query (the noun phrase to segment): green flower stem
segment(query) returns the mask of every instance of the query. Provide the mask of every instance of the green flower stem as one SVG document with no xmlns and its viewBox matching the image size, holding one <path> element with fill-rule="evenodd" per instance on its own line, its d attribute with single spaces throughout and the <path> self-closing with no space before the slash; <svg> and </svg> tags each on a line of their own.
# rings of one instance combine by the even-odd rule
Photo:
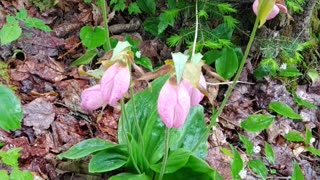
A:
<svg viewBox="0 0 320 180">
<path fill-rule="evenodd" d="M 138 133 L 139 138 L 142 146 L 142 151 L 143 151 L 142 153 L 144 154 L 144 142 L 140 126 L 139 125 L 137 115 L 135 103 L 134 98 L 133 89 L 131 85 L 130 87 L 130 95 L 132 103 L 134 115 L 134 125 L 135 123 L 136 130 Z"/>
<path fill-rule="evenodd" d="M 107 5 L 105 0 L 101 0 L 100 3 L 101 1 L 101 8 L 103 16 L 103 22 L 105 30 L 106 36 L 106 51 L 107 51 L 111 50 L 111 46 L 108 27 L 107 13 L 108 15 L 107 9 Z"/>
<path fill-rule="evenodd" d="M 164 176 L 167 161 L 168 157 L 169 145 L 169 135 L 170 129 L 168 128 L 166 128 L 165 137 L 165 144 L 164 155 L 162 163 L 161 172 L 160 170 L 159 180 L 162 180 L 163 178 L 163 174 Z"/>
<path fill-rule="evenodd" d="M 123 124 L 122 126 L 122 130 L 126 139 L 127 144 L 128 148 L 129 155 L 132 160 L 132 162 L 136 170 L 140 175 L 141 173 L 141 172 L 135 161 L 134 156 L 133 158 L 133 153 L 131 145 L 125 129 Z M 126 111 L 125 108 L 123 99 L 121 99 L 121 113 L 123 113 L 125 121 L 126 121 L 127 127 L 129 124 Z"/>
<path fill-rule="evenodd" d="M 193 45 L 192 53 L 192 57 L 194 56 L 196 47 L 198 32 L 199 21 L 198 18 L 198 0 L 196 0 L 195 9 L 196 16 L 195 29 L 195 35 Z"/>
<path fill-rule="evenodd" d="M 192 151 L 194 152 L 200 144 L 206 137 L 207 135 L 215 124 L 216 120 L 221 114 L 231 94 L 231 93 L 235 86 L 240 76 L 247 58 L 253 42 L 256 33 L 257 27 L 258 29 L 259 20 L 260 19 L 256 18 L 254 26 L 250 36 L 250 38 L 246 48 L 245 53 L 239 66 L 239 68 L 235 77 L 232 84 L 229 87 L 221 104 L 217 112 L 215 113 L 214 114 L 206 130 L 201 137 Z"/>
</svg>

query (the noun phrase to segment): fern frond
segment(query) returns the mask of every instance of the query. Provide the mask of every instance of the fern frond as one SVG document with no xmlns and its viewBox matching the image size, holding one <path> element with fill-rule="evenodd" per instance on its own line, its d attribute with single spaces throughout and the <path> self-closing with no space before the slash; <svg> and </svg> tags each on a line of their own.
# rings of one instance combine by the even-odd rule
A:
<svg viewBox="0 0 320 180">
<path fill-rule="evenodd" d="M 238 25 L 239 21 L 231 16 L 223 16 L 223 20 L 226 25 L 230 28 L 234 28 L 236 25 L 237 23 Z"/>
<path fill-rule="evenodd" d="M 227 3 L 220 3 L 216 5 L 218 6 L 217 7 L 220 13 L 225 14 L 235 13 L 238 11 L 232 7 L 231 4 Z"/>
</svg>

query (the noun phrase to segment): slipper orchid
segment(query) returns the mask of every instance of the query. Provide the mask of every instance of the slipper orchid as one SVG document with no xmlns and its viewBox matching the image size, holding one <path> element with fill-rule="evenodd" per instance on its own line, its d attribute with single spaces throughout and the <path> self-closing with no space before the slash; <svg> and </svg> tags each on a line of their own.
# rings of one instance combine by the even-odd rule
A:
<svg viewBox="0 0 320 180">
<path fill-rule="evenodd" d="M 200 92 L 200 91 L 197 87 L 193 87 L 189 81 L 187 80 L 183 80 L 182 82 L 183 84 L 186 88 L 189 94 L 191 102 L 190 102 L 192 107 L 197 106 L 203 98 L 204 96 L 204 94 Z M 206 82 L 204 77 L 203 74 L 200 74 L 200 76 L 199 85 L 206 89 Z"/>
<path fill-rule="evenodd" d="M 189 113 L 190 107 L 190 96 L 184 84 L 183 83 L 177 84 L 177 83 L 175 78 L 170 78 L 164 85 L 161 90 L 158 99 L 158 112 L 161 119 L 163 121 L 167 128 L 180 128 L 184 123 Z"/>
<path fill-rule="evenodd" d="M 81 94 L 81 108 L 87 110 L 91 111 L 95 110 L 104 105 L 104 100 L 103 102 L 102 95 L 100 89 L 100 85 L 97 85 L 93 86 L 84 90 Z"/>
</svg>

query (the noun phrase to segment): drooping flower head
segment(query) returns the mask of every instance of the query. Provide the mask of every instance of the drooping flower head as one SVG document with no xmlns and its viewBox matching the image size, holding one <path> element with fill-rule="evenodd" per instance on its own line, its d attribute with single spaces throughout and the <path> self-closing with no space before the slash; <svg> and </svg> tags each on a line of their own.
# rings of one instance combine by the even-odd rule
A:
<svg viewBox="0 0 320 180">
<path fill-rule="evenodd" d="M 287 8 L 284 2 L 284 0 L 255 0 L 253 4 L 253 10 L 256 15 L 260 14 L 259 15 L 260 21 L 260 27 L 264 24 L 266 20 L 269 20 L 273 18 L 279 14 L 279 12 L 287 13 Z M 260 11 L 259 13 L 257 12 Z"/>
<path fill-rule="evenodd" d="M 189 113 L 190 107 L 190 97 L 188 92 L 186 88 L 182 83 L 178 84 L 177 83 L 175 78 L 170 78 L 164 85 L 161 90 L 159 95 L 158 102 L 158 112 L 161 119 L 163 121 L 167 128 L 180 128 L 184 123 Z"/>
<path fill-rule="evenodd" d="M 100 85 L 97 85 L 93 86 L 84 90 L 81 94 L 81 105 L 80 103 L 81 108 L 87 110 L 92 111 L 97 109 L 105 104 L 102 98 L 101 99 L 102 95 L 100 89 Z"/>
</svg>

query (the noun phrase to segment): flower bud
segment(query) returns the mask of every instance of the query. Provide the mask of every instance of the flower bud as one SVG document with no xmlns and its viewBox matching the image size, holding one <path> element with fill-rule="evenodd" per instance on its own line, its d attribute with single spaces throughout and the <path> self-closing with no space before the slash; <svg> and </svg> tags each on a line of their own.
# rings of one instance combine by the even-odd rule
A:
<svg viewBox="0 0 320 180">
<path fill-rule="evenodd" d="M 183 84 L 181 83 L 177 85 L 176 81 L 173 77 L 165 83 L 160 92 L 158 99 L 158 112 L 161 119 L 163 121 L 167 128 L 180 128 L 184 123 L 189 113 L 190 107 L 190 97 L 188 92 Z"/>
<path fill-rule="evenodd" d="M 190 103 L 192 107 L 197 106 L 203 98 L 204 97 L 203 93 L 201 93 L 199 89 L 195 87 L 193 87 L 191 83 L 187 80 L 183 80 L 182 83 L 186 88 L 186 89 L 188 92 L 190 97 L 191 103 Z M 202 73 L 200 76 L 199 85 L 206 89 L 206 82 L 204 77 Z"/>
<path fill-rule="evenodd" d="M 91 111 L 95 110 L 104 105 L 103 98 L 102 100 L 102 95 L 100 89 L 100 85 L 97 85 L 93 86 L 84 90 L 81 94 L 81 107 L 82 109 Z"/>
<path fill-rule="evenodd" d="M 118 61 L 108 68 L 106 72 L 104 74 L 101 80 L 101 90 L 103 101 L 110 105 L 113 105 L 124 96 L 127 91 L 128 91 L 130 83 L 130 73 L 128 65 Z"/>
<path fill-rule="evenodd" d="M 283 1 L 284 0 L 275 0 L 275 2 L 274 6 L 272 10 L 267 17 L 266 21 L 267 20 L 268 20 L 272 19 L 279 14 L 280 11 L 284 13 L 287 13 L 287 9 Z M 258 13 L 259 1 L 263 1 L 261 0 L 255 0 L 253 4 L 253 10 L 256 15 L 258 15 Z"/>
</svg>

